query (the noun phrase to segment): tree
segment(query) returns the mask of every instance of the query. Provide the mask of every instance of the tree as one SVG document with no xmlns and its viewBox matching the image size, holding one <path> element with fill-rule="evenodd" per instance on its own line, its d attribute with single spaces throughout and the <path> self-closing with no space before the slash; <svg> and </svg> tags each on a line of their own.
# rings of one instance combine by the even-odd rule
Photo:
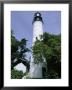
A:
<svg viewBox="0 0 72 90">
<path fill-rule="evenodd" d="M 11 79 L 22 79 L 23 75 L 23 73 L 24 72 L 20 71 L 14 69 L 12 70 L 11 71 Z"/>
<path fill-rule="evenodd" d="M 46 60 L 47 66 L 47 78 L 60 78 L 61 76 L 61 35 L 52 35 L 48 33 L 45 32 L 43 35 L 42 37 L 41 35 L 42 40 L 41 41 L 37 40 L 34 45 L 33 48 L 33 55 L 35 63 L 39 63 L 39 62 L 43 61 L 43 56 Z"/>
<path fill-rule="evenodd" d="M 43 43 L 41 41 L 37 40 L 35 43 L 35 44 L 32 49 L 33 49 L 33 51 L 34 63 L 39 63 L 43 61 Z"/>
<path fill-rule="evenodd" d="M 17 40 L 13 34 L 13 33 L 12 31 L 11 38 L 11 69 L 15 69 L 14 68 L 17 64 L 22 63 L 27 67 L 27 71 L 29 71 L 29 66 L 30 68 L 29 62 L 26 58 L 26 52 L 29 52 L 29 50 L 26 46 L 26 44 L 27 40 L 25 38 L 20 41 Z"/>
<path fill-rule="evenodd" d="M 60 78 L 61 77 L 61 35 L 50 35 L 50 34 L 44 33 L 44 35 L 43 35 L 43 42 L 44 42 L 44 44 L 46 44 L 48 46 L 48 49 L 47 49 L 44 51 L 45 53 L 44 53 L 44 56 L 45 56 L 47 63 L 47 67 L 48 67 L 48 76 L 49 76 L 49 78 L 52 78 L 51 75 L 53 76 L 54 75 L 55 76 L 55 75 L 58 75 L 58 76 L 56 76 L 55 78 Z M 52 73 L 52 72 L 54 72 Z M 48 38 L 48 39 L 47 39 Z M 54 74 L 53 73 L 54 73 Z M 50 75 L 49 75 L 50 74 Z M 54 77 L 53 78 L 54 78 Z"/>
</svg>

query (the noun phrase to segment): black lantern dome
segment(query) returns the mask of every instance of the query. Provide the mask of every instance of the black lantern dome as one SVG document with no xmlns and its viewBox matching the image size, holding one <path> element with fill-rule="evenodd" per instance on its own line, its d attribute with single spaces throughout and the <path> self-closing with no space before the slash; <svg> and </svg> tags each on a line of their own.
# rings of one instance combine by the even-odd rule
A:
<svg viewBox="0 0 72 90">
<path fill-rule="evenodd" d="M 37 12 L 34 14 L 33 24 L 35 21 L 42 21 L 42 24 L 43 22 L 42 18 L 41 13 Z"/>
</svg>

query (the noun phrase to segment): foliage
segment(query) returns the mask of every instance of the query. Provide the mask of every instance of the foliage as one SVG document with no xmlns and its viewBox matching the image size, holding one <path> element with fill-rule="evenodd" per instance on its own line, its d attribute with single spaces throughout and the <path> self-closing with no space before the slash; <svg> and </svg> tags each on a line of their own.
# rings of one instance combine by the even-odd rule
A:
<svg viewBox="0 0 72 90">
<path fill-rule="evenodd" d="M 60 78 L 61 76 L 61 35 L 52 35 L 48 33 L 45 32 L 43 35 L 42 37 L 41 35 L 42 41 L 37 40 L 34 45 L 33 48 L 33 55 L 35 63 L 38 63 L 43 61 L 43 56 L 45 58 L 47 65 L 47 76 L 45 77 L 49 78 L 53 77 L 51 78 Z"/>
<path fill-rule="evenodd" d="M 31 79 L 30 74 L 27 72 L 26 71 L 23 75 L 23 78 L 26 79 Z"/>
<path fill-rule="evenodd" d="M 54 71 L 50 71 L 47 77 L 50 79 L 58 79 L 59 77 L 58 78 L 58 73 Z"/>
<path fill-rule="evenodd" d="M 43 43 L 38 40 L 37 40 L 33 48 L 33 52 L 34 62 L 37 63 L 44 61 L 43 60 Z"/>
<path fill-rule="evenodd" d="M 29 70 L 29 63 L 27 59 L 26 61 L 26 52 L 29 52 L 29 50 L 26 46 L 27 40 L 25 38 L 20 41 L 16 39 L 14 35 L 13 34 L 13 30 L 11 33 L 11 69 L 13 69 L 17 64 L 22 63 L 27 67 L 27 70 Z"/>
<path fill-rule="evenodd" d="M 23 75 L 23 73 L 24 72 L 20 71 L 14 69 L 12 70 L 11 71 L 11 78 L 14 79 L 22 79 Z"/>
<path fill-rule="evenodd" d="M 45 59 L 46 57 L 47 65 L 47 72 L 49 77 L 48 78 L 52 77 L 55 78 L 60 78 L 61 76 L 61 35 L 52 35 L 48 34 L 47 36 L 47 33 L 44 33 L 43 38 L 44 45 L 45 43 L 48 47 L 48 49 L 45 49 L 44 54 Z M 47 38 L 48 38 L 48 39 L 47 40 Z M 57 75 L 59 76 L 56 76 Z"/>
</svg>

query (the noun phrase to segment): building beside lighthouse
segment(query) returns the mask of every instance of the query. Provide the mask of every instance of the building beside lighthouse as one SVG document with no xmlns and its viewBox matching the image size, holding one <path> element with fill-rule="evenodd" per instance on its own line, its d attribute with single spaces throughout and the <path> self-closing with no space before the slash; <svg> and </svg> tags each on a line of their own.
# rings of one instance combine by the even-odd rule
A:
<svg viewBox="0 0 72 90">
<path fill-rule="evenodd" d="M 40 40 L 41 40 L 40 36 L 43 35 L 43 21 L 41 13 L 37 12 L 34 14 L 33 23 L 32 21 L 33 27 L 33 38 L 32 47 L 34 45 L 37 39 Z M 30 67 L 30 77 L 33 78 L 43 78 L 44 76 L 45 71 L 46 73 L 46 64 L 45 59 L 41 62 L 36 64 L 35 62 L 34 64 L 34 59 L 32 54 L 31 58 Z"/>
</svg>

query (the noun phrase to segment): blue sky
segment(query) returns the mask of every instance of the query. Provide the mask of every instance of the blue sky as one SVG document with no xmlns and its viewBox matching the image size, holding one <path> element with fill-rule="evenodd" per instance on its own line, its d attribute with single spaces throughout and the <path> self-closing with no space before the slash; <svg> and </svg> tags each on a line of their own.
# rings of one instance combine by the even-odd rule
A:
<svg viewBox="0 0 72 90">
<path fill-rule="evenodd" d="M 33 29 L 32 22 L 34 15 L 35 11 L 12 11 L 11 14 L 11 28 L 14 32 L 15 37 L 19 40 L 23 39 L 21 38 L 26 38 L 28 40 L 27 45 L 29 47 L 31 47 L 32 43 Z M 42 13 L 43 23 L 44 21 L 43 27 L 43 31 L 46 32 L 53 34 L 57 34 L 56 35 L 61 33 L 61 12 L 59 11 L 40 11 L 41 15 Z"/>
</svg>

